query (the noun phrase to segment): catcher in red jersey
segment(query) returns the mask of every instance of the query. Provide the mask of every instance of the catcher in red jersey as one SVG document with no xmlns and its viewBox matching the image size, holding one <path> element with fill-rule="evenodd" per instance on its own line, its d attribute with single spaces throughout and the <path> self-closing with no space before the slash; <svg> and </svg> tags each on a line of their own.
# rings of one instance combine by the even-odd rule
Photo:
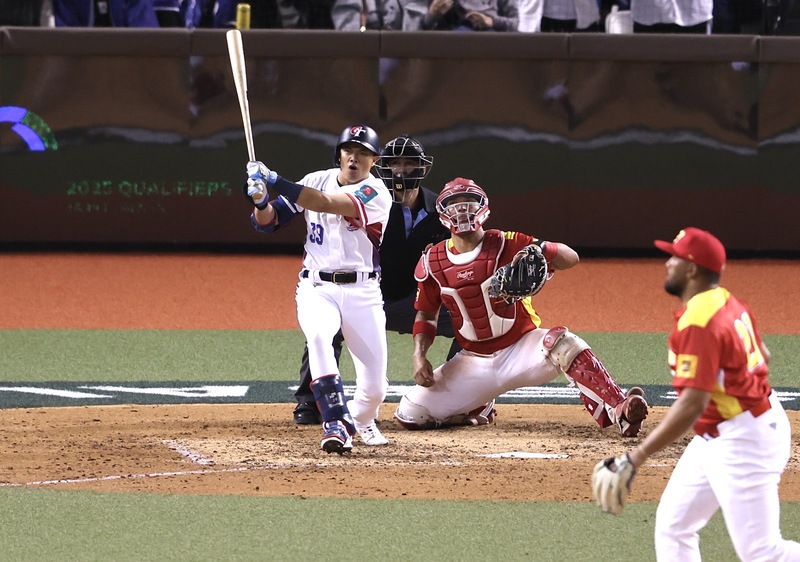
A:
<svg viewBox="0 0 800 562">
<path fill-rule="evenodd" d="M 693 428 L 696 435 L 689 443 L 674 470 L 660 500 L 655 521 L 655 552 L 660 561 L 700 561 L 699 532 L 720 508 L 738 558 L 742 560 L 800 561 L 800 544 L 781 537 L 778 485 L 791 453 L 790 421 L 768 381 L 770 353 L 757 329 L 754 315 L 748 305 L 719 285 L 727 254 L 721 242 L 709 232 L 692 227 L 681 230 L 673 242 L 655 241 L 656 246 L 667 253 L 665 291 L 681 300 L 682 308 L 675 313 L 675 324 L 669 336 L 669 367 L 678 397 L 661 423 L 637 447 L 620 457 L 599 462 L 594 471 L 593 488 L 603 511 L 620 514 L 636 471 L 646 460 Z M 618 474 L 626 481 L 620 484 Z"/>
<path fill-rule="evenodd" d="M 495 400 L 501 394 L 524 386 L 539 385 L 553 380 L 563 373 L 580 391 L 581 400 L 601 428 L 616 425 L 624 436 L 637 436 L 648 411 L 643 391 L 636 386 L 625 394 L 585 341 L 562 326 L 544 329 L 529 297 L 509 297 L 502 287 L 504 280 L 521 277 L 503 271 L 535 254 L 543 255 L 548 264 L 546 271 L 569 269 L 578 263 L 579 255 L 566 244 L 541 240 L 525 234 L 482 229 L 489 214 L 488 198 L 483 189 L 470 179 L 457 178 L 445 185 L 437 199 L 436 205 L 440 220 L 451 231 L 451 237 L 427 249 L 414 271 L 418 282 L 413 357 L 415 384 L 402 398 L 395 412 L 395 418 L 407 429 L 431 429 L 454 425 L 481 425 L 491 423 L 496 415 Z M 455 335 L 463 350 L 435 370 L 426 355 L 434 339 L 439 311 L 443 303 L 451 314 Z M 542 287 L 535 287 L 527 293 L 532 294 Z"/>
</svg>

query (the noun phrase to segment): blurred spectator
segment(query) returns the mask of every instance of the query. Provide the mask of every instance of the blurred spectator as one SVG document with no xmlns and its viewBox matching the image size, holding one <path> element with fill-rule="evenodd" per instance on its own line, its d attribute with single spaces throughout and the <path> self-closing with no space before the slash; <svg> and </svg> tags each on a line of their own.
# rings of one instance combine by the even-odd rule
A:
<svg viewBox="0 0 800 562">
<path fill-rule="evenodd" d="M 54 27 L 55 25 L 53 10 L 53 0 L 44 0 L 42 4 L 41 16 L 40 25 L 44 27 Z"/>
<path fill-rule="evenodd" d="M 152 0 L 53 0 L 53 10 L 56 27 L 159 27 L 159 22 L 157 18 Z"/>
<path fill-rule="evenodd" d="M 331 15 L 335 29 L 344 31 L 385 30 L 393 30 L 414 31 L 422 29 L 422 21 L 427 11 L 427 1 L 423 0 L 336 0 L 331 9 Z"/>
<path fill-rule="evenodd" d="M 41 24 L 43 0 L 0 0 L 0 26 L 38 26 Z"/>
<path fill-rule="evenodd" d="M 762 33 L 765 35 L 800 35 L 800 3 L 795 0 L 763 0 Z"/>
<path fill-rule="evenodd" d="M 289 21 L 288 14 L 284 18 L 284 27 L 302 28 L 311 29 L 333 29 L 334 27 L 331 16 L 331 9 L 336 0 L 296 0 L 292 2 L 283 1 L 279 4 L 293 4 L 298 18 L 297 22 Z"/>
<path fill-rule="evenodd" d="M 201 20 L 204 6 L 207 2 L 204 0 L 181 0 L 180 3 L 180 10 L 179 10 L 182 26 L 191 29 L 193 29 L 201 26 Z"/>
<path fill-rule="evenodd" d="M 152 0 L 154 8 L 160 27 L 184 27 L 184 23 L 180 11 L 180 0 Z"/>
<path fill-rule="evenodd" d="M 334 0 L 255 0 L 248 2 L 251 7 L 251 28 L 333 29 L 333 24 L 331 18 L 331 10 Z M 244 0 L 208 0 L 213 7 L 213 19 L 212 26 L 220 28 L 235 27 L 237 5 Z"/>
<path fill-rule="evenodd" d="M 739 34 L 744 32 L 748 25 L 754 26 L 753 33 L 760 33 L 761 16 L 762 12 L 761 6 L 764 0 L 713 0 L 713 12 L 712 33 L 717 34 Z"/>
<path fill-rule="evenodd" d="M 599 4 L 594 0 L 518 0 L 519 22 L 518 30 L 526 32 L 563 32 L 567 33 L 585 31 L 597 32 L 602 30 Z"/>
<path fill-rule="evenodd" d="M 706 34 L 710 32 L 714 0 L 630 0 L 633 28 L 634 33 L 673 33 Z"/>
<path fill-rule="evenodd" d="M 430 30 L 480 31 L 517 31 L 519 21 L 518 0 L 430 0 L 428 10 L 423 19 L 423 29 Z"/>
</svg>

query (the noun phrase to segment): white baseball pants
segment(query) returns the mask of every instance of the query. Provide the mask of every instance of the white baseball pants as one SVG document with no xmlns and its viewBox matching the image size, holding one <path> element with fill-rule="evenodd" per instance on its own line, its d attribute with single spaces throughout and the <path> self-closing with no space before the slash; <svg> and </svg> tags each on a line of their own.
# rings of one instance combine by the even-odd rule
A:
<svg viewBox="0 0 800 562">
<path fill-rule="evenodd" d="M 334 336 L 341 329 L 355 368 L 356 380 L 356 390 L 354 398 L 348 402 L 350 413 L 359 426 L 369 425 L 377 417 L 388 388 L 387 369 L 387 344 L 385 327 L 386 321 L 378 279 L 368 279 L 356 283 L 339 285 L 328 282 L 316 282 L 310 279 L 300 279 L 296 290 L 297 318 L 308 345 L 309 367 L 313 381 L 324 375 L 340 374 L 335 358 L 332 343 Z"/>
<path fill-rule="evenodd" d="M 657 560 L 667 562 L 701 561 L 698 531 L 704 527 L 720 507 L 737 556 L 744 561 L 800 561 L 800 543 L 784 540 L 780 531 L 780 510 L 778 488 L 781 476 L 789 459 L 791 442 L 789 419 L 774 392 L 770 398 L 772 408 L 755 419 L 748 411 L 718 425 L 719 437 L 710 440 L 697 436 L 690 442 L 675 468 L 659 502 L 655 525 L 655 546 Z"/>
<path fill-rule="evenodd" d="M 549 382 L 561 375 L 561 371 L 545 356 L 541 342 L 547 330 L 540 328 L 524 334 L 518 342 L 492 355 L 479 355 L 463 350 L 434 370 L 434 385 L 430 387 L 414 386 L 406 394 L 406 398 L 415 404 L 427 409 L 432 419 L 443 420 L 457 414 L 465 413 L 484 405 L 504 393 L 525 386 L 534 386 Z"/>
</svg>

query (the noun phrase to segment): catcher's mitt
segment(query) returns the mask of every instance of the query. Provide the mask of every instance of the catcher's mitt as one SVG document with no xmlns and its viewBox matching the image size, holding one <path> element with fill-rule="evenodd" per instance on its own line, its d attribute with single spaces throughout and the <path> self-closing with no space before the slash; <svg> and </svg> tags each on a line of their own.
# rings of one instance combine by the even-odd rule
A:
<svg viewBox="0 0 800 562">
<path fill-rule="evenodd" d="M 622 457 L 610 458 L 601 461 L 595 466 L 592 477 L 592 488 L 597 503 L 603 512 L 619 516 L 623 511 L 636 471 L 627 454 Z"/>
<path fill-rule="evenodd" d="M 501 267 L 494 273 L 489 290 L 489 296 L 504 299 L 509 303 L 538 293 L 543 287 L 548 278 L 549 271 L 547 262 L 539 245 L 533 243 L 519 251 L 511 262 Z"/>
</svg>

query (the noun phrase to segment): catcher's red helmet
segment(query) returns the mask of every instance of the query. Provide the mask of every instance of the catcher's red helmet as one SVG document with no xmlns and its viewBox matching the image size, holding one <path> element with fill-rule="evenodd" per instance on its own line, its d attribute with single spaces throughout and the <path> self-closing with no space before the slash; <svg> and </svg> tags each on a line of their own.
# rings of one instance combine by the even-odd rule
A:
<svg viewBox="0 0 800 562">
<path fill-rule="evenodd" d="M 488 197 L 481 187 L 472 180 L 459 177 L 447 183 L 444 187 L 437 199 L 436 206 L 441 223 L 455 234 L 476 231 L 487 219 L 490 213 Z"/>
<path fill-rule="evenodd" d="M 334 165 L 338 167 L 340 164 L 340 149 L 344 144 L 351 143 L 358 143 L 377 155 L 380 155 L 380 143 L 378 135 L 373 129 L 365 125 L 354 125 L 344 129 L 340 135 L 335 148 L 334 159 Z"/>
</svg>

